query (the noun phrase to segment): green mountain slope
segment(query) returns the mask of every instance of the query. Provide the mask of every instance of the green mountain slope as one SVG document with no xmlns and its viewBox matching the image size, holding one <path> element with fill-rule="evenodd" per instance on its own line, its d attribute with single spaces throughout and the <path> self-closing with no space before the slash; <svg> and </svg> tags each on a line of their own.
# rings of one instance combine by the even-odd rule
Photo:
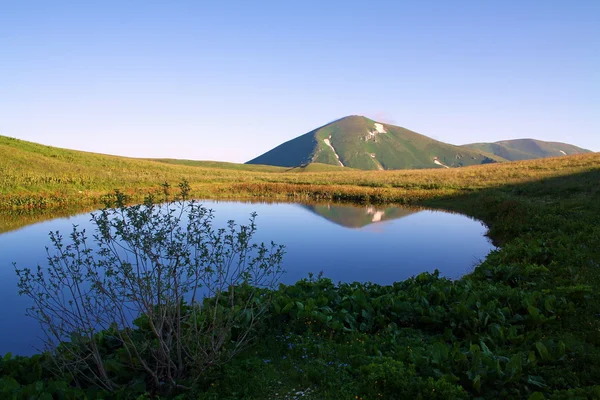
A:
<svg viewBox="0 0 600 400">
<path fill-rule="evenodd" d="M 260 164 L 291 167 L 316 163 L 335 165 L 365 170 L 384 170 L 422 168 L 436 168 L 455 167 L 488 163 L 502 160 L 482 154 L 478 151 L 441 142 L 398 126 L 380 123 L 361 116 L 350 116 L 338 120 L 284 143 L 252 160 L 247 164 Z"/>
<path fill-rule="evenodd" d="M 508 140 L 491 143 L 475 143 L 461 146 L 472 150 L 486 152 L 506 159 L 512 161 L 540 158 L 587 153 L 592 151 L 572 145 L 558 142 L 549 142 L 533 139 L 517 139 L 515 140 Z"/>
</svg>

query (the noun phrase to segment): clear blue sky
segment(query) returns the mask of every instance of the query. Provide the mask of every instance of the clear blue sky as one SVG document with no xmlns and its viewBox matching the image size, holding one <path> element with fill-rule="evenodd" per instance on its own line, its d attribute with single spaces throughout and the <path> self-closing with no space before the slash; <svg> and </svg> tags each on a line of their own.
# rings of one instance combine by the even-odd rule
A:
<svg viewBox="0 0 600 400">
<path fill-rule="evenodd" d="M 453 144 L 527 137 L 568 142 L 600 152 L 600 0 L 573 0 L 463 1 L 459 0 L 377 1 L 245 1 L 134 1 L 58 1 L 0 0 L 0 134 L 62 147 L 138 157 L 166 157 L 244 162 L 287 140 L 342 116 L 357 114 L 404 127 Z"/>
</svg>

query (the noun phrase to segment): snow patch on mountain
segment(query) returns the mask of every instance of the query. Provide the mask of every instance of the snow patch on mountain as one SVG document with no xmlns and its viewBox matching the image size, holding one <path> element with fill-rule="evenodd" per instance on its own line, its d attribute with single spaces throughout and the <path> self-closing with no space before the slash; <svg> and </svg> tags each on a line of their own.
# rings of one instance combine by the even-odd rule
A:
<svg viewBox="0 0 600 400">
<path fill-rule="evenodd" d="M 437 157 L 434 157 L 434 160 L 433 160 L 435 164 L 442 166 L 446 168 L 451 168 L 441 162 L 439 160 Z"/>
<path fill-rule="evenodd" d="M 387 133 L 387 132 L 382 124 L 378 123 L 374 123 L 375 128 L 376 129 L 372 131 L 368 131 L 366 136 L 364 138 L 365 140 L 374 139 L 375 139 L 375 136 L 380 133 Z"/>
<path fill-rule="evenodd" d="M 377 166 L 378 170 L 384 170 L 383 166 L 381 164 L 376 158 L 376 154 L 372 153 L 369 153 L 370 156 L 373 160 Z"/>
<path fill-rule="evenodd" d="M 386 133 L 386 131 L 383 125 L 379 123 L 375 123 L 375 128 L 378 133 Z"/>
<path fill-rule="evenodd" d="M 331 140 L 331 136 L 330 134 L 329 138 L 323 139 L 325 144 L 331 148 L 334 153 L 335 157 L 336 157 L 338 162 L 340 166 L 344 167 L 344 165 L 341 161 L 340 158 L 335 149 L 331 143 L 330 138 Z"/>
</svg>

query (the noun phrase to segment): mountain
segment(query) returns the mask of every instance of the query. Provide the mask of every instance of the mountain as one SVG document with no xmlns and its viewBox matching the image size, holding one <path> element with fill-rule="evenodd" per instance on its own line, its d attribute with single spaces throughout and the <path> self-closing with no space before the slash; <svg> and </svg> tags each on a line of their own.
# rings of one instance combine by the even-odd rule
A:
<svg viewBox="0 0 600 400">
<path fill-rule="evenodd" d="M 305 209 L 314 213 L 338 225 L 350 228 L 360 228 L 370 224 L 395 219 L 399 219 L 418 212 L 419 211 L 406 208 L 396 207 L 387 207 L 367 206 L 361 207 L 346 205 L 329 205 L 300 205 Z"/>
<path fill-rule="evenodd" d="M 348 116 L 330 123 L 282 144 L 267 152 L 247 162 L 247 164 L 259 164 L 290 167 L 303 166 L 314 163 L 328 164 L 365 170 L 378 170 L 433 168 L 446 168 L 482 164 L 504 160 L 499 157 L 485 154 L 478 150 L 474 150 L 441 142 L 401 127 L 377 122 L 362 116 Z"/>
<path fill-rule="evenodd" d="M 577 154 L 589 153 L 592 151 L 572 145 L 558 142 L 549 142 L 532 139 L 517 139 L 515 140 L 508 140 L 491 143 L 475 143 L 461 146 L 472 150 L 486 152 L 510 161 L 514 161 L 550 157 Z"/>
</svg>

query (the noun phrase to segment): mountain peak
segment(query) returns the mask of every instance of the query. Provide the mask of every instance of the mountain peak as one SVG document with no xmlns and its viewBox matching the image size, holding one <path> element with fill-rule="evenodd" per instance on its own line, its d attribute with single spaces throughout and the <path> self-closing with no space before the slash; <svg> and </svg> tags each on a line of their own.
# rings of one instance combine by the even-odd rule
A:
<svg viewBox="0 0 600 400">
<path fill-rule="evenodd" d="M 295 138 L 248 162 L 250 164 L 263 164 L 290 167 L 304 166 L 313 163 L 317 163 L 368 170 L 402 169 L 415 168 L 443 168 L 484 163 L 494 161 L 478 152 L 443 143 L 409 130 L 394 125 L 381 123 L 360 115 L 349 115 L 333 121 L 305 134 Z"/>
<path fill-rule="evenodd" d="M 590 151 L 563 143 L 547 142 L 531 139 L 521 139 L 501 141 L 494 143 L 478 143 L 461 146 L 444 143 L 401 127 L 376 121 L 362 115 L 349 115 L 333 121 L 282 144 L 248 162 L 248 164 L 260 164 L 289 167 L 305 166 L 313 163 L 367 170 L 409 169 L 430 168 L 447 168 L 507 161 L 584 153 Z"/>
<path fill-rule="evenodd" d="M 357 122 L 358 121 L 364 121 L 362 120 L 370 121 L 370 119 L 364 116 L 358 115 L 349 115 L 331 121 L 321 127 L 324 127 L 333 124 L 344 122 L 353 121 Z"/>
</svg>

